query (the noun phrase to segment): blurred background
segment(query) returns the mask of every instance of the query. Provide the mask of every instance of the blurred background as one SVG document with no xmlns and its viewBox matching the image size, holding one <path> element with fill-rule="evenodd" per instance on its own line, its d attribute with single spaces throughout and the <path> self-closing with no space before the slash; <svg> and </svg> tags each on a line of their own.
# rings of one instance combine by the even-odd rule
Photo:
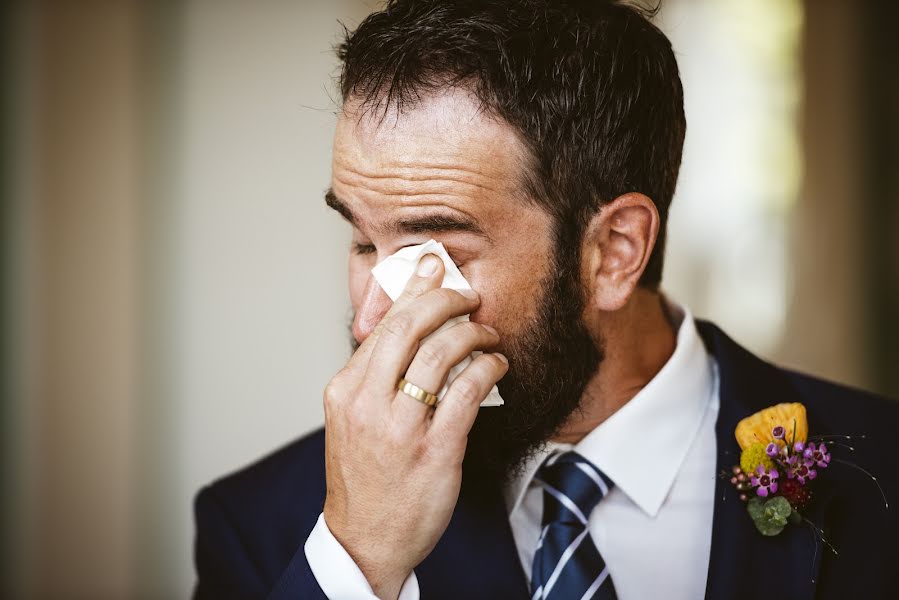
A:
<svg viewBox="0 0 899 600">
<path fill-rule="evenodd" d="M 352 29 L 378 3 L 358 0 L 46 1 L 2 3 L 2 266 L 2 470 L 0 474 L 0 596 L 14 598 L 175 598 L 187 596 L 193 583 L 191 498 L 201 486 L 321 424 L 321 389 L 349 355 L 345 261 L 350 232 L 321 200 L 328 181 L 339 19 Z M 899 2 L 838 0 L 667 0 L 657 21 L 674 42 L 684 81 L 688 127 L 684 161 L 671 219 L 665 289 L 700 316 L 714 320 L 750 349 L 785 365 L 897 397 L 899 393 L 899 65 Z"/>
</svg>

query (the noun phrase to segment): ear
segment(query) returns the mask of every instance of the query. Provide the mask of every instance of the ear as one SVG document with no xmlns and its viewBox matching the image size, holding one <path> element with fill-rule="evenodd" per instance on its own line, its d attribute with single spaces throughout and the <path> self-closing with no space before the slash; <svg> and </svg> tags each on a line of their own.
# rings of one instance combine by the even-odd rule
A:
<svg viewBox="0 0 899 600">
<path fill-rule="evenodd" d="M 657 239 L 660 226 L 660 219 L 657 208 L 650 198 L 640 193 L 626 193 L 605 206 L 590 220 L 585 231 L 582 254 L 591 307 L 603 311 L 615 311 L 624 307 L 633 293 L 648 263 Z"/>
</svg>

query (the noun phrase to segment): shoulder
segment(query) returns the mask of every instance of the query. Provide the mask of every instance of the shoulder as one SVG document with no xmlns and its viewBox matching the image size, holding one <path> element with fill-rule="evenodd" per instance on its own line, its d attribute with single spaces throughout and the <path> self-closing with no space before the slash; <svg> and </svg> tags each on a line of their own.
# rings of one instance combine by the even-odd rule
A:
<svg viewBox="0 0 899 600">
<path fill-rule="evenodd" d="M 697 328 L 710 353 L 714 356 L 719 366 L 721 393 L 739 406 L 743 416 L 781 402 L 802 402 L 806 407 L 809 420 L 809 431 L 815 435 L 839 435 L 862 436 L 869 442 L 884 448 L 899 429 L 899 402 L 862 390 L 776 365 L 756 356 L 729 338 L 720 328 L 709 322 L 698 320 Z"/>
<path fill-rule="evenodd" d="M 809 413 L 810 418 L 817 419 L 819 425 L 827 430 L 821 429 L 820 434 L 862 435 L 876 442 L 877 438 L 873 433 L 882 431 L 889 434 L 883 441 L 887 441 L 899 431 L 899 402 L 865 391 L 792 370 L 782 369 L 799 394 Z"/>
<path fill-rule="evenodd" d="M 271 564 L 277 573 L 303 542 L 314 527 L 323 506 L 325 495 L 324 430 L 319 429 L 240 470 L 208 485 L 197 495 L 195 506 L 198 534 L 211 533 L 210 539 L 220 539 L 224 529 L 228 530 L 227 535 L 264 570 Z"/>
<path fill-rule="evenodd" d="M 783 370 L 807 410 L 810 435 L 825 437 L 835 456 L 851 464 L 851 468 L 859 478 L 858 484 L 867 487 L 873 486 L 870 478 L 875 477 L 883 487 L 892 501 L 899 501 L 899 454 L 893 450 L 893 441 L 899 432 L 899 402 L 868 392 L 791 370 Z M 870 473 L 872 477 L 867 477 L 861 469 Z"/>
</svg>

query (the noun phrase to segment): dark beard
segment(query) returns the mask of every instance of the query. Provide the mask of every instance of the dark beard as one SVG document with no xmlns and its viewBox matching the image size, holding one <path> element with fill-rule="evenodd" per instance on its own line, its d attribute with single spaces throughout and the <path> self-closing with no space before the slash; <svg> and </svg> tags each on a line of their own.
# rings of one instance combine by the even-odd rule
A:
<svg viewBox="0 0 899 600">
<path fill-rule="evenodd" d="M 470 434 L 463 469 L 466 483 L 476 485 L 480 482 L 503 482 L 520 471 L 527 459 L 561 428 L 579 406 L 583 391 L 603 360 L 602 340 L 594 340 L 583 322 L 583 313 L 586 300 L 579 276 L 580 259 L 576 251 L 573 256 L 564 251 L 578 245 L 557 243 L 549 273 L 541 283 L 541 296 L 536 316 L 528 325 L 503 341 L 501 349 L 510 361 L 509 371 L 497 385 L 505 403 L 502 407 L 489 407 L 480 410 Z M 360 346 L 350 334 L 353 352 Z"/>
<path fill-rule="evenodd" d="M 497 386 L 506 404 L 501 407 L 481 409 L 470 433 L 463 472 L 468 483 L 480 481 L 503 482 L 520 472 L 525 462 L 550 438 L 554 436 L 579 407 L 583 391 L 603 360 L 602 340 L 593 340 L 583 321 L 583 312 L 586 300 L 579 276 L 579 256 L 564 256 L 563 245 L 558 244 L 550 273 L 541 284 L 542 296 L 536 318 L 502 346 L 510 364 L 509 370 Z"/>
</svg>

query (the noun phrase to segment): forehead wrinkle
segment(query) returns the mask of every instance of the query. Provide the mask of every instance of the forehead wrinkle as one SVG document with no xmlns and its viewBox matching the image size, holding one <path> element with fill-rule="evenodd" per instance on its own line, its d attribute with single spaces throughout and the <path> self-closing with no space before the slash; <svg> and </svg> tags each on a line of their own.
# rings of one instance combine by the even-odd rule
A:
<svg viewBox="0 0 899 600">
<path fill-rule="evenodd" d="M 369 189 L 379 187 L 379 192 L 390 195 L 404 194 L 417 195 L 424 193 L 442 192 L 450 188 L 458 186 L 473 188 L 470 193 L 481 192 L 497 193 L 496 187 L 491 183 L 495 178 L 488 174 L 465 168 L 433 165 L 384 167 L 376 170 L 364 168 L 360 165 L 349 166 L 339 159 L 334 160 L 334 177 L 342 183 L 350 185 L 360 185 Z M 462 191 L 452 190 L 457 194 Z"/>
<path fill-rule="evenodd" d="M 461 166 L 453 163 L 428 163 L 421 160 L 411 160 L 407 161 L 398 161 L 393 164 L 379 165 L 380 169 L 391 176 L 407 177 L 411 180 L 426 179 L 430 177 L 441 177 L 469 182 L 480 179 L 487 180 L 498 177 L 499 173 L 491 173 L 485 170 L 480 170 L 474 165 Z M 374 177 L 382 176 L 375 172 L 366 172 L 361 169 L 356 169 L 361 173 Z"/>
<path fill-rule="evenodd" d="M 384 185 L 382 180 L 365 180 L 361 178 L 348 180 L 335 172 L 332 180 L 335 187 L 343 188 L 345 195 L 353 195 L 374 206 L 384 203 L 398 207 L 420 208 L 429 205 L 439 205 L 467 215 L 460 207 L 472 203 L 481 204 L 487 192 L 475 186 L 462 186 L 458 184 L 438 183 L 431 185 Z"/>
<path fill-rule="evenodd" d="M 359 226 L 373 235 L 389 236 L 406 233 L 472 233 L 493 244 L 493 239 L 480 224 L 480 220 L 462 207 L 472 204 L 473 197 L 455 193 L 415 192 L 386 192 L 373 190 L 364 186 L 360 189 L 351 183 L 343 182 L 334 174 L 334 183 L 346 188 L 344 191 L 350 196 L 355 196 L 362 204 L 373 208 L 380 205 L 380 210 L 386 213 L 385 218 L 376 220 L 366 218 L 364 227 Z M 456 222 L 459 226 L 452 226 L 450 222 Z M 481 202 L 476 201 L 476 205 L 481 206 Z M 345 207 L 347 202 L 341 202 Z"/>
<path fill-rule="evenodd" d="M 527 196 L 523 174 L 529 164 L 530 153 L 513 128 L 503 121 L 492 118 L 480 111 L 480 106 L 461 92 L 433 97 L 389 123 L 374 123 L 349 111 L 339 115 L 332 153 L 332 183 L 342 196 L 367 217 L 370 225 L 373 217 L 382 226 L 389 217 L 425 210 L 424 206 L 437 204 L 477 213 L 484 228 L 499 231 L 515 218 L 508 210 L 518 211 L 517 203 Z"/>
</svg>

